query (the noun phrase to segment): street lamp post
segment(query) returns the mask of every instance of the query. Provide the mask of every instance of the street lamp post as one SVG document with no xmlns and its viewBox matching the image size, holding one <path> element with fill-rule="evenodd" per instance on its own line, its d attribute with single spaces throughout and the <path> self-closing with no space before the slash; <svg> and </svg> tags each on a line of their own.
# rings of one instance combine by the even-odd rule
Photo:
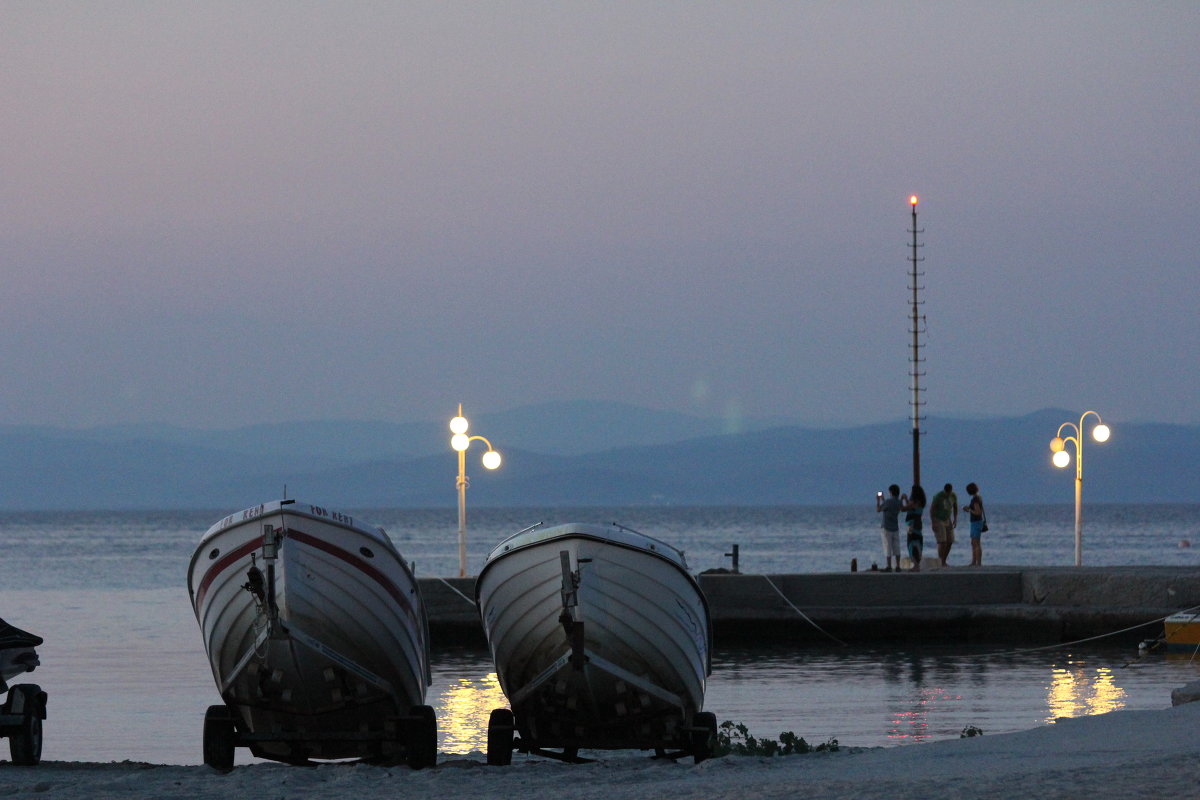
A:
<svg viewBox="0 0 1200 800">
<path fill-rule="evenodd" d="M 1102 443 L 1109 439 L 1111 432 L 1108 426 L 1104 424 L 1097 412 L 1088 410 L 1080 418 L 1079 423 L 1065 422 L 1060 425 L 1055 437 L 1050 441 L 1050 449 L 1053 454 L 1052 461 L 1056 467 L 1065 468 L 1070 464 L 1070 455 L 1066 450 L 1066 443 L 1071 442 L 1075 444 L 1076 458 L 1075 499 L 1075 566 L 1082 566 L 1082 527 L 1081 504 L 1083 449 L 1083 429 L 1084 421 L 1088 415 L 1096 416 L 1097 424 L 1092 430 L 1092 436 L 1095 441 Z M 1071 428 L 1075 434 L 1062 438 L 1063 428 Z"/>
<path fill-rule="evenodd" d="M 451 446 L 458 453 L 458 473 L 456 483 L 458 503 L 458 539 L 460 570 L 459 577 L 466 577 L 466 490 L 469 485 L 469 480 L 465 471 L 465 454 L 472 441 L 477 440 L 481 441 L 488 447 L 482 458 L 482 463 L 485 468 L 493 470 L 499 467 L 501 462 L 501 455 L 484 436 L 468 435 L 469 423 L 462 413 L 462 406 L 460 402 L 457 416 L 450 421 L 450 428 L 452 435 L 450 442 Z"/>
</svg>

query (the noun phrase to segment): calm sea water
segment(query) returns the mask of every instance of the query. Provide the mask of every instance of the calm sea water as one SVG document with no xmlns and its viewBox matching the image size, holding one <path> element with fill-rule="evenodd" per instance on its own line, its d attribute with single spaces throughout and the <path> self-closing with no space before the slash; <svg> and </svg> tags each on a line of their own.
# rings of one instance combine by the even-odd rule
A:
<svg viewBox="0 0 1200 800">
<path fill-rule="evenodd" d="M 192 550 L 203 531 L 232 508 L 206 512 L 21 514 L 0 522 L 0 616 L 45 638 L 41 667 L 23 680 L 37 682 L 50 693 L 44 759 L 199 764 L 203 710 L 218 699 L 188 599 L 185 572 Z M 1125 708 L 1167 707 L 1171 689 L 1200 677 L 1200 660 L 1094 646 L 1032 652 L 957 647 L 881 648 L 779 647 L 735 650 L 718 648 L 705 704 L 719 719 L 745 723 L 755 735 L 773 737 L 788 729 L 815 743 L 835 736 L 843 745 L 881 746 L 956 737 L 969 725 L 991 734 L 1033 727 L 1053 719 Z M 531 522 L 618 521 L 684 548 L 694 571 L 728 565 L 729 544 L 739 543 L 743 572 L 843 571 L 854 557 L 866 568 L 880 548 L 874 508 L 792 508 L 473 510 L 469 530 L 470 569 L 476 572 L 489 546 Z M 1091 565 L 1150 564 L 1196 565 L 1200 558 L 1200 505 L 1085 507 L 1084 560 Z M 428 701 L 437 709 L 442 752 L 464 754 L 483 749 L 488 712 L 505 704 L 486 651 L 435 648 L 434 685 Z M 1073 509 L 1069 507 L 992 507 L 984 559 L 993 564 L 1068 565 L 1073 563 Z M 385 528 L 423 576 L 457 574 L 457 541 L 454 511 L 347 510 Z M 954 552 L 951 563 L 968 561 L 966 552 Z M 1196 548 L 1181 548 L 1182 539 L 1195 540 Z"/>
<path fill-rule="evenodd" d="M 695 572 L 730 565 L 731 544 L 740 544 L 741 571 L 755 573 L 845 572 L 854 558 L 863 570 L 882 555 L 877 517 L 873 504 L 862 507 L 730 507 L 578 509 L 471 509 L 468 524 L 468 572 L 476 574 L 490 548 L 510 534 L 539 521 L 548 525 L 570 521 L 602 523 L 616 522 L 664 540 L 684 550 Z M 187 512 L 51 512 L 12 514 L 0 521 L 0 585 L 27 588 L 98 588 L 115 589 L 184 587 L 187 562 L 202 532 L 234 509 Z M 1200 504 L 1085 506 L 1083 550 L 1085 565 L 1200 565 Z M 1069 566 L 1074 564 L 1074 507 L 1068 506 L 988 506 L 989 531 L 984 537 L 984 561 L 990 565 Z M 455 510 L 340 509 L 385 529 L 421 577 L 458 575 L 457 522 Z M 965 534 L 951 555 L 951 565 L 970 561 Z M 1186 539 L 1196 547 L 1180 547 Z"/>
</svg>

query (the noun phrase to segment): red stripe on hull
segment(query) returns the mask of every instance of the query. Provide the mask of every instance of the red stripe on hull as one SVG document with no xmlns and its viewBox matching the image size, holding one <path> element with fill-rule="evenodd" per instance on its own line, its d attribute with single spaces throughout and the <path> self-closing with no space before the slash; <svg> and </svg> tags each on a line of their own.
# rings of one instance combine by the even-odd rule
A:
<svg viewBox="0 0 1200 800">
<path fill-rule="evenodd" d="M 205 573 L 197 589 L 195 603 L 195 610 L 199 613 L 209 587 L 218 575 L 230 566 L 256 550 L 262 543 L 261 537 L 256 537 L 231 551 L 213 563 Z"/>
</svg>

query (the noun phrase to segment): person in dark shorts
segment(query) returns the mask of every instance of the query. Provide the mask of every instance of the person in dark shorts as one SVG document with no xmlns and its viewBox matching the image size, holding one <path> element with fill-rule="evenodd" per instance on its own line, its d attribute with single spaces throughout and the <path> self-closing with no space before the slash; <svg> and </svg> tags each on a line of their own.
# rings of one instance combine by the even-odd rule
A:
<svg viewBox="0 0 1200 800">
<path fill-rule="evenodd" d="M 938 557 L 942 567 L 947 566 L 947 558 L 954 542 L 954 520 L 957 515 L 957 500 L 954 494 L 952 485 L 947 483 L 942 490 L 935 494 L 930 505 L 931 526 L 937 543 Z"/>
</svg>

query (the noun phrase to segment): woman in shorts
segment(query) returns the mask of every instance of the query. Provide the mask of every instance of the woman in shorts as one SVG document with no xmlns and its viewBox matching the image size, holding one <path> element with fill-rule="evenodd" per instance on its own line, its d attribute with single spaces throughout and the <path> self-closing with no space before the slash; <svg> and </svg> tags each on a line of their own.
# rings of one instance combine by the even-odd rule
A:
<svg viewBox="0 0 1200 800">
<path fill-rule="evenodd" d="M 982 561 L 981 537 L 986 520 L 983 502 L 979 493 L 979 487 L 973 482 L 967 485 L 966 490 L 972 496 L 968 505 L 963 507 L 963 511 L 969 513 L 970 533 L 970 539 L 972 554 L 972 560 L 969 566 L 981 566 Z"/>
</svg>

